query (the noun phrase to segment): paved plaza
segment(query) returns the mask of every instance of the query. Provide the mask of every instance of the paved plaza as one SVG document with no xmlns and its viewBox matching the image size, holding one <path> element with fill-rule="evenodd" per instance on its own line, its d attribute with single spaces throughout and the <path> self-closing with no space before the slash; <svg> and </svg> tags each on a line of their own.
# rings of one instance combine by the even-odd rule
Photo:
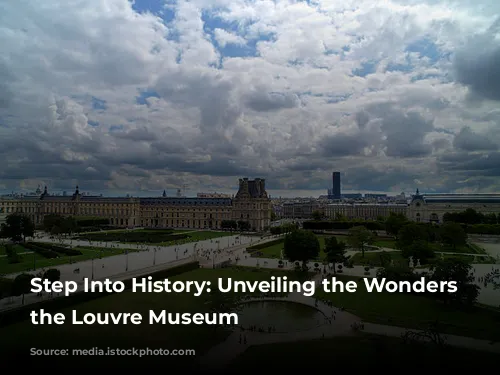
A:
<svg viewBox="0 0 500 375">
<path fill-rule="evenodd" d="M 258 243 L 264 243 L 274 239 L 248 236 L 234 235 L 168 247 L 149 245 L 126 244 L 107 242 L 92 242 L 67 239 L 61 242 L 73 246 L 84 246 L 124 248 L 139 250 L 125 254 L 52 267 L 59 269 L 61 273 L 61 281 L 75 281 L 83 285 L 83 279 L 87 278 L 96 280 L 108 278 L 113 280 L 117 277 L 123 279 L 151 273 L 153 269 L 157 270 L 164 269 L 197 260 L 202 267 L 211 267 L 225 261 L 233 260 L 237 257 L 242 257 L 247 246 Z M 20 306 L 22 302 L 22 296 L 7 298 L 0 300 L 0 310 L 10 309 Z M 52 298 L 48 293 L 38 297 L 34 294 L 25 295 L 25 304 L 35 303 L 45 298 Z M 38 241 L 60 244 L 61 241 L 44 237 Z M 18 274 L 10 274 L 6 276 L 14 278 Z"/>
</svg>

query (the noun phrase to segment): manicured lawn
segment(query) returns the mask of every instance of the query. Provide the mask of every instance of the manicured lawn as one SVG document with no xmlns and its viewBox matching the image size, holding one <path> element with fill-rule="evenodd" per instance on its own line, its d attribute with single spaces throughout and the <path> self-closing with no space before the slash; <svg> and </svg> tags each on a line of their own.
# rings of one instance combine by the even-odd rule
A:
<svg viewBox="0 0 500 375">
<path fill-rule="evenodd" d="M 200 231 L 186 229 L 184 230 L 161 229 L 157 230 L 147 229 L 139 230 L 127 230 L 100 232 L 96 232 L 80 234 L 75 238 L 82 240 L 88 240 L 96 242 L 115 242 L 145 244 L 160 244 L 166 246 L 191 242 L 194 242 L 205 239 L 209 239 L 226 236 L 234 235 L 236 233 L 224 232 Z"/>
<path fill-rule="evenodd" d="M 442 326 L 442 330 L 447 333 L 481 338 L 492 339 L 500 337 L 500 313 L 490 310 L 479 308 L 475 308 L 469 311 L 464 311 L 444 305 L 430 298 L 406 293 L 368 293 L 361 278 L 342 275 L 337 275 L 337 279 L 346 282 L 350 280 L 357 280 L 358 288 L 356 293 L 326 293 L 321 289 L 317 289 L 316 296 L 321 299 L 330 300 L 336 307 L 342 307 L 369 322 L 415 328 L 426 328 L 429 324 L 438 320 Z"/>
<path fill-rule="evenodd" d="M 0 274 L 5 274 L 16 273 L 26 271 L 31 271 L 35 266 L 36 269 L 43 268 L 47 268 L 55 266 L 87 260 L 94 258 L 102 258 L 122 254 L 126 249 L 120 249 L 116 248 L 112 249 L 107 248 L 87 247 L 75 247 L 75 249 L 82 251 L 83 255 L 68 257 L 70 256 L 63 256 L 53 259 L 47 259 L 36 253 L 26 254 L 20 255 L 21 259 L 21 263 L 9 264 L 7 257 L 0 257 Z M 20 250 L 17 251 L 21 252 L 27 251 L 19 245 Z M 127 249 L 130 253 L 137 250 Z"/>
<path fill-rule="evenodd" d="M 19 253 L 27 252 L 30 250 L 25 249 L 23 246 L 19 245 L 15 244 L 17 245 L 13 245 L 15 251 Z M 0 245 L 0 255 L 6 255 L 6 250 L 5 245 Z"/>
<path fill-rule="evenodd" d="M 363 257 L 361 251 L 351 256 L 350 261 L 352 261 L 354 265 L 369 265 L 373 266 L 378 267 L 382 266 L 381 259 L 382 252 L 365 252 L 364 257 Z M 388 254 L 394 262 L 395 265 L 402 264 L 407 264 L 408 260 L 402 257 L 401 253 L 395 251 L 393 252 L 385 252 L 385 254 Z"/>
<path fill-rule="evenodd" d="M 397 249 L 396 241 L 394 240 L 386 239 L 383 239 L 379 240 L 375 240 L 372 245 L 375 246 L 388 248 L 393 249 Z"/>
<path fill-rule="evenodd" d="M 265 248 L 258 250 L 258 252 L 263 253 L 260 255 L 255 255 L 255 257 L 266 258 L 279 259 L 283 248 L 283 243 L 279 244 L 275 244 Z M 376 246 L 390 248 L 396 248 L 396 244 L 394 240 L 381 240 L 373 242 L 373 246 Z M 317 235 L 321 248 L 320 256 L 316 260 L 320 260 L 324 259 L 325 255 L 323 250 L 325 245 L 325 238 L 332 236 L 328 235 Z M 337 240 L 347 243 L 347 236 L 336 235 Z"/>
<path fill-rule="evenodd" d="M 181 231 L 178 231 L 186 234 L 187 238 L 181 239 L 174 241 L 161 242 L 160 244 L 163 246 L 169 246 L 201 241 L 211 239 L 221 238 L 221 244 L 227 244 L 227 240 L 222 239 L 222 237 L 226 237 L 231 236 L 238 235 L 238 233 L 209 231 L 194 231 L 185 230 Z"/>
<path fill-rule="evenodd" d="M 84 313 L 113 312 L 141 313 L 144 318 L 142 325 L 73 325 L 69 323 L 62 325 L 34 325 L 27 321 L 1 328 L 3 337 L 12 337 L 8 340 L 0 340 L 0 351 L 5 358 L 9 358 L 9 353 L 14 353 L 19 350 L 27 350 L 32 347 L 39 348 L 91 348 L 95 347 L 134 348 L 195 349 L 197 353 L 196 357 L 184 357 L 187 367 L 197 360 L 206 349 L 219 342 L 227 336 L 227 332 L 222 328 L 214 330 L 213 326 L 192 324 L 188 325 L 148 324 L 149 310 L 186 313 L 208 312 L 209 293 L 196 297 L 188 293 L 140 293 L 124 292 L 76 305 L 60 311 L 67 317 L 71 317 L 71 310 L 76 310 L 81 318 Z M 242 280 L 269 280 L 271 276 L 289 274 L 284 271 L 276 271 L 249 269 L 237 267 L 217 270 L 201 269 L 185 273 L 171 278 L 170 280 L 182 280 L 211 281 L 214 288 L 218 277 Z M 97 357 L 92 357 L 92 363 L 104 359 Z M 165 357 L 160 356 L 157 360 L 165 362 Z M 174 358 L 167 358 L 169 366 Z M 79 360 L 73 356 L 70 360 Z"/>
<path fill-rule="evenodd" d="M 263 254 L 259 255 L 255 255 L 255 257 L 265 258 L 278 259 L 281 257 L 281 251 L 283 248 L 284 238 L 281 243 L 275 244 L 257 251 Z M 325 244 L 325 238 L 330 236 L 317 235 L 320 245 L 321 249 L 320 254 L 317 260 L 322 260 L 325 256 L 324 250 Z M 341 238 L 338 239 L 341 240 Z"/>
<path fill-rule="evenodd" d="M 372 371 L 378 363 L 386 370 L 390 368 L 400 370 L 411 364 L 411 370 L 419 369 L 428 371 L 430 364 L 441 366 L 448 369 L 452 366 L 458 367 L 462 364 L 480 364 L 482 368 L 497 365 L 497 353 L 473 351 L 461 348 L 451 347 L 441 350 L 434 345 L 406 345 L 398 338 L 358 333 L 356 336 L 313 340 L 252 346 L 230 364 L 228 373 L 238 373 L 241 369 L 245 369 L 246 373 L 261 373 L 264 363 L 267 370 L 280 373 L 294 373 L 298 372 L 309 373 L 313 367 L 323 374 L 323 369 L 352 370 L 368 369 Z M 317 353 L 328 353 L 328 360 L 321 360 Z"/>
</svg>

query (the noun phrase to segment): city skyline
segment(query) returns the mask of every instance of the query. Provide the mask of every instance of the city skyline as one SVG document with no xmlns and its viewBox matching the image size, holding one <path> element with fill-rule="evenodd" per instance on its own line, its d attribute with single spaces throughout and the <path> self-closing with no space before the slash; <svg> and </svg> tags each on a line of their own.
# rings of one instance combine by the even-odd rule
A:
<svg viewBox="0 0 500 375">
<path fill-rule="evenodd" d="M 494 192 L 500 190 L 500 146 L 499 75 L 498 19 L 492 15 L 500 14 L 500 3 L 491 0 L 467 1 L 364 0 L 353 2 L 315 2 L 194 0 L 190 2 L 105 0 L 79 4 L 60 0 L 38 2 L 9 2 L 2 6 L 2 30 L 0 38 L 7 59 L 0 61 L 0 151 L 3 161 L 0 176 L 0 192 L 33 191 L 40 185 L 48 185 L 51 191 L 71 191 L 78 184 L 83 190 L 111 195 L 146 195 L 166 189 L 171 196 L 185 184 L 192 196 L 199 192 L 235 193 L 238 176 L 265 178 L 270 196 L 325 196 L 333 170 L 342 172 L 342 192 L 379 192 L 397 194 L 404 192 Z"/>
</svg>

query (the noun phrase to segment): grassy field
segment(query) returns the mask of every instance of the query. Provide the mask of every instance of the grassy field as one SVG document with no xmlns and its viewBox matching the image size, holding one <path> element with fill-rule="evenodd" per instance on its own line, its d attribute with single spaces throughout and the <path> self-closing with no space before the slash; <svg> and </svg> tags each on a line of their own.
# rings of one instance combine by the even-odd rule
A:
<svg viewBox="0 0 500 375">
<path fill-rule="evenodd" d="M 14 246 L 14 250 L 19 253 L 30 251 L 19 245 L 15 244 L 17 245 L 12 245 Z M 5 255 L 6 255 L 6 250 L 5 245 L 0 245 L 0 256 Z"/>
<path fill-rule="evenodd" d="M 397 249 L 396 241 L 394 240 L 386 239 L 383 239 L 379 240 L 375 240 L 372 244 L 372 246 L 385 247 L 383 248 Z"/>
<path fill-rule="evenodd" d="M 239 233 L 224 232 L 208 231 L 193 231 L 188 233 L 187 231 L 182 231 L 189 237 L 175 241 L 161 242 L 160 244 L 163 246 L 167 246 L 178 245 L 186 243 L 196 242 L 211 239 L 226 237 L 236 235 Z M 223 244 L 225 240 L 221 238 L 221 244 Z"/>
<path fill-rule="evenodd" d="M 353 255 L 350 259 L 353 263 L 353 265 L 369 265 L 377 267 L 381 266 L 381 256 L 382 252 L 365 252 L 364 258 L 361 253 L 357 253 Z M 402 257 L 401 253 L 395 251 L 393 252 L 386 252 L 391 258 L 394 262 L 396 266 L 401 263 L 407 264 L 408 260 Z"/>
<path fill-rule="evenodd" d="M 183 230 L 154 230 L 142 229 L 140 230 L 129 230 L 87 233 L 78 235 L 77 238 L 84 241 L 89 240 L 93 242 L 118 242 L 132 244 L 152 244 L 165 246 L 176 245 L 203 240 L 216 238 L 234 235 L 236 233 L 226 232 L 209 231 Z"/>
<path fill-rule="evenodd" d="M 84 254 L 77 256 L 63 256 L 53 259 L 47 259 L 36 253 L 24 254 L 20 255 L 21 259 L 21 263 L 9 264 L 7 257 L 0 257 L 0 274 L 5 274 L 16 273 L 26 271 L 32 271 L 35 266 L 37 270 L 38 268 L 49 268 L 55 266 L 87 260 L 94 258 L 102 258 L 122 254 L 126 250 L 130 252 L 137 250 L 130 249 L 120 249 L 116 248 L 112 249 L 107 248 L 87 247 L 81 247 L 79 246 L 74 248 L 81 251 Z M 20 245 L 16 245 L 16 250 L 20 253 L 25 252 L 26 249 Z"/>
<path fill-rule="evenodd" d="M 343 307 L 348 311 L 370 322 L 414 328 L 425 328 L 432 322 L 439 321 L 443 331 L 447 333 L 489 339 L 500 338 L 500 312 L 488 309 L 476 308 L 470 311 L 463 311 L 447 306 L 427 297 L 403 293 L 368 293 L 361 278 L 342 275 L 337 275 L 337 279 L 346 282 L 354 279 L 358 284 L 357 293 L 325 293 L 322 289 L 317 290 L 316 297 L 331 301 L 336 307 Z"/>
<path fill-rule="evenodd" d="M 262 254 L 255 257 L 266 258 L 279 259 L 283 248 L 283 243 L 279 243 L 270 246 L 263 249 L 257 250 Z M 396 243 L 392 240 L 381 240 L 373 242 L 373 246 L 385 247 L 390 248 L 396 248 Z M 321 247 L 321 251 L 319 256 L 316 260 L 321 260 L 325 258 L 324 248 L 325 246 L 325 239 L 332 236 L 326 235 L 317 235 Z M 347 236 L 336 235 L 337 240 L 340 241 L 347 242 Z"/>
<path fill-rule="evenodd" d="M 66 317 L 71 317 L 71 310 L 76 310 L 80 318 L 84 313 L 113 312 L 141 313 L 146 323 L 139 325 L 73 325 L 69 323 L 62 325 L 33 325 L 27 321 L 2 328 L 2 337 L 12 337 L 8 340 L 0 340 L 0 352 L 8 358 L 9 354 L 25 348 L 82 348 L 105 347 L 132 348 L 196 349 L 197 355 L 194 361 L 208 348 L 224 339 L 228 333 L 221 328 L 216 330 L 209 325 L 173 325 L 147 324 L 149 310 L 187 313 L 208 312 L 207 302 L 211 295 L 207 294 L 197 297 L 187 293 L 140 293 L 124 292 L 77 305 L 61 311 Z M 268 280 L 273 275 L 290 275 L 285 271 L 276 271 L 238 268 L 218 269 L 219 270 L 201 269 L 170 278 L 170 280 L 184 280 L 211 281 L 215 286 L 218 277 L 252 281 L 257 280 Z M 171 364 L 170 358 L 158 357 L 162 361 Z M 98 361 L 103 358 L 93 357 L 92 361 Z M 188 366 L 193 360 L 191 356 L 187 361 Z"/>
<path fill-rule="evenodd" d="M 283 248 L 284 244 L 284 238 L 281 243 L 278 243 L 262 249 L 256 251 L 262 254 L 258 255 L 255 255 L 255 257 L 265 258 L 278 259 L 281 257 L 281 252 Z M 329 236 L 325 236 L 317 235 L 318 239 L 320 243 L 321 250 L 319 255 L 318 260 L 323 259 L 325 256 L 324 250 L 325 242 L 325 238 Z"/>
<path fill-rule="evenodd" d="M 401 339 L 397 338 L 372 335 L 359 333 L 354 337 L 343 337 L 294 342 L 252 346 L 232 362 L 229 369 L 228 373 L 237 373 L 241 368 L 250 373 L 258 373 L 262 370 L 262 366 L 264 362 L 267 370 L 283 373 L 298 372 L 309 373 L 313 367 L 319 372 L 328 368 L 355 370 L 368 369 L 373 370 L 375 364 L 380 364 L 385 369 L 395 369 L 399 371 L 411 362 L 411 369 L 415 371 L 416 368 L 428 371 L 430 364 L 444 366 L 448 369 L 452 366 L 458 368 L 463 364 L 469 365 L 473 363 L 486 367 L 496 365 L 498 354 L 486 352 L 473 351 L 460 348 L 448 347 L 441 351 L 434 345 L 403 345 Z M 328 359 L 322 359 L 317 353 L 329 353 Z"/>
</svg>

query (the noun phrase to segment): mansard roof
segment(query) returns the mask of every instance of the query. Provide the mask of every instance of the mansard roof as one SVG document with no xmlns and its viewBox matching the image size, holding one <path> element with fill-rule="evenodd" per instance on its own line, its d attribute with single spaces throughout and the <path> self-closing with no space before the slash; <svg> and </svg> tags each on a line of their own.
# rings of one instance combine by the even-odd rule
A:
<svg viewBox="0 0 500 375">
<path fill-rule="evenodd" d="M 232 204 L 232 198 L 196 198 L 186 197 L 182 198 L 174 197 L 158 197 L 156 198 L 140 198 L 141 205 L 165 205 L 190 206 L 194 205 L 203 206 L 228 206 Z"/>
<path fill-rule="evenodd" d="M 469 204 L 491 204 L 493 203 L 500 204 L 500 194 L 422 194 L 419 198 L 423 199 L 425 203 L 450 203 L 458 204 L 456 203 Z M 415 196 L 413 200 L 417 198 Z"/>
</svg>

